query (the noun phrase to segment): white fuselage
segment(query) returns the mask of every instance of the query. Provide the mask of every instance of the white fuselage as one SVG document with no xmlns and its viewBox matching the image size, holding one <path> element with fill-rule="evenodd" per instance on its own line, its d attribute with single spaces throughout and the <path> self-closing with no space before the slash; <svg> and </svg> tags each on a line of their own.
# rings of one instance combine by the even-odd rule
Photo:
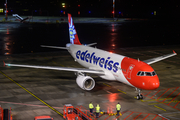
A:
<svg viewBox="0 0 180 120">
<path fill-rule="evenodd" d="M 101 70 L 105 72 L 105 75 L 98 75 L 102 78 L 108 80 L 116 80 L 122 82 L 131 86 L 133 86 L 134 85 L 130 84 L 124 76 L 122 72 L 121 65 L 122 60 L 126 57 L 124 56 L 112 53 L 102 50 L 95 48 L 82 45 L 78 45 L 72 44 L 73 45 L 69 45 L 69 51 L 71 55 L 72 55 L 75 60 L 76 61 L 83 66 L 90 69 L 97 70 Z"/>
</svg>

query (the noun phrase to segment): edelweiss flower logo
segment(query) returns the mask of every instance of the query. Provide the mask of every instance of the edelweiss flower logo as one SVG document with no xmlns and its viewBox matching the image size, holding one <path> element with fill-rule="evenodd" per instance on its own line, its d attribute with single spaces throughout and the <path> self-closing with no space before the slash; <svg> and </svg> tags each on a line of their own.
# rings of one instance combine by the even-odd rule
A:
<svg viewBox="0 0 180 120">
<path fill-rule="evenodd" d="M 134 66 L 130 66 L 129 70 L 130 68 L 130 71 L 133 67 Z"/>
<path fill-rule="evenodd" d="M 71 19 L 71 23 L 69 23 L 69 27 L 70 39 L 71 43 L 74 44 L 75 35 L 76 33 L 72 20 L 72 17 Z"/>
</svg>

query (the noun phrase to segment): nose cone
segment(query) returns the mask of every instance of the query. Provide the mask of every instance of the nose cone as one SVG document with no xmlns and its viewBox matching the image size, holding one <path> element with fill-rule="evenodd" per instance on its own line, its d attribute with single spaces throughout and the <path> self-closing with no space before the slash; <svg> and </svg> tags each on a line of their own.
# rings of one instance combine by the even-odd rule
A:
<svg viewBox="0 0 180 120">
<path fill-rule="evenodd" d="M 153 78 L 155 79 L 151 79 L 149 82 L 149 89 L 152 90 L 157 89 L 160 85 L 159 79 L 157 78 Z"/>
</svg>

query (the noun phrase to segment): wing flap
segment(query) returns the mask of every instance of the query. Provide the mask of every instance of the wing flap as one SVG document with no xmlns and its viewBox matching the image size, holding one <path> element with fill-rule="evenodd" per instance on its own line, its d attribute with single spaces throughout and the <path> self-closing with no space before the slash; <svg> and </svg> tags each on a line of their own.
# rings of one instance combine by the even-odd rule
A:
<svg viewBox="0 0 180 120">
<path fill-rule="evenodd" d="M 152 64 L 157 62 L 168 58 L 174 56 L 178 54 L 174 51 L 173 52 L 173 53 L 165 55 L 158 57 L 146 60 L 142 61 L 148 64 Z"/>
<path fill-rule="evenodd" d="M 39 66 L 31 65 L 27 65 L 13 64 L 5 63 L 6 66 L 11 66 L 22 67 L 33 68 L 48 69 L 55 70 L 68 71 L 77 72 L 88 73 L 95 74 L 104 75 L 104 71 L 100 70 L 87 69 L 81 68 L 76 68 L 66 67 L 62 67 L 48 66 Z"/>
</svg>

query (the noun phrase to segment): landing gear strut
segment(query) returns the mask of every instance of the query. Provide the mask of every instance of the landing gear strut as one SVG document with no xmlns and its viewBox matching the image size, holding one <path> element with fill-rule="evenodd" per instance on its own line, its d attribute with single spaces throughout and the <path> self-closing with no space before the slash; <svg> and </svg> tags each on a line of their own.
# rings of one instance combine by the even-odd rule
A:
<svg viewBox="0 0 180 120">
<path fill-rule="evenodd" d="M 143 95 L 141 94 L 141 90 L 136 88 L 136 89 L 138 92 L 138 94 L 136 98 L 138 99 L 136 100 L 143 99 Z"/>
</svg>

